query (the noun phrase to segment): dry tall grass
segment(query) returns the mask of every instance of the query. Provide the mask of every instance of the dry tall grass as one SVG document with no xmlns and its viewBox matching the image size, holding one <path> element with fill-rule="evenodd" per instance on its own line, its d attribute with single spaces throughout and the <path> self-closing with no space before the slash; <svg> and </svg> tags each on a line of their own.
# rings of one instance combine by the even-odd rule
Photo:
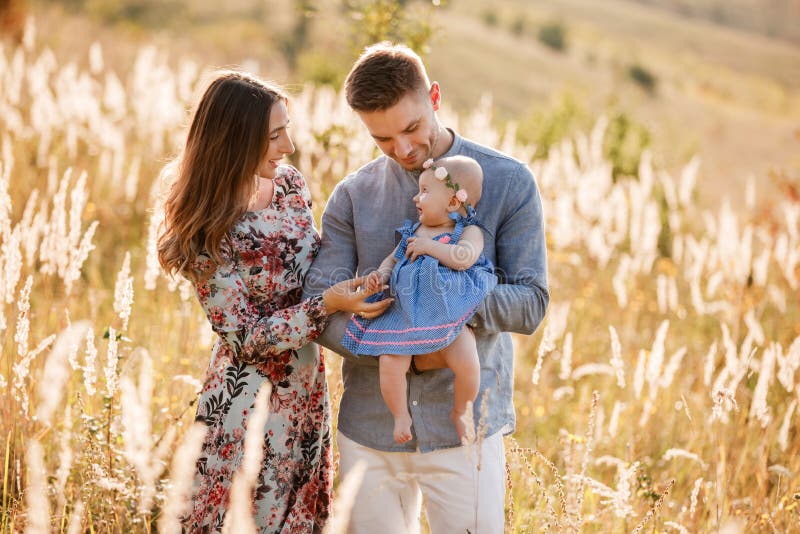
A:
<svg viewBox="0 0 800 534">
<path fill-rule="evenodd" d="M 690 532 L 790 532 L 800 524 L 800 446 L 797 403 L 800 398 L 800 204 L 785 199 L 757 217 L 758 182 L 751 183 L 746 210 L 734 213 L 723 197 L 714 211 L 701 209 L 693 200 L 700 162 L 691 160 L 677 178 L 658 170 L 645 155 L 637 176 L 615 181 L 601 150 L 605 122 L 601 117 L 593 131 L 556 147 L 545 160 L 530 162 L 541 189 L 547 218 L 552 304 L 540 334 L 515 338 L 517 433 L 508 440 L 508 524 L 512 532 L 638 532 L 644 530 Z M 0 234 L 0 398 L 2 450 L 2 531 L 130 531 L 175 530 L 198 437 L 190 425 L 213 336 L 187 285 L 162 277 L 153 253 L 158 169 L 180 141 L 188 110 L 201 84 L 198 64 L 163 57 L 155 48 L 142 48 L 133 66 L 106 66 L 99 45 L 87 49 L 85 64 L 65 63 L 37 37 L 31 23 L 20 47 L 0 47 Z M 291 108 L 297 165 L 308 178 L 319 214 L 336 180 L 374 156 L 373 144 L 336 93 L 306 88 L 294 97 Z M 535 148 L 516 144 L 512 127 L 501 133 L 491 126 L 491 109 L 486 105 L 461 120 L 448 109 L 441 116 L 463 134 L 529 161 Z M 341 389 L 336 368 L 330 376 L 335 405 Z"/>
</svg>

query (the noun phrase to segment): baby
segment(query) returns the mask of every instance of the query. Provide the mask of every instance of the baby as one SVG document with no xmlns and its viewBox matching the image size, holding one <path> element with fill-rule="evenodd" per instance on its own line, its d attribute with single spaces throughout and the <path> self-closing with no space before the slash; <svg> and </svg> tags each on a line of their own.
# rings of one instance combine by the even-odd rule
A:
<svg viewBox="0 0 800 534">
<path fill-rule="evenodd" d="M 395 296 L 394 302 L 384 314 L 372 320 L 353 315 L 341 343 L 353 353 L 379 356 L 379 371 L 382 396 L 394 418 L 393 439 L 400 444 L 410 440 L 412 421 L 408 410 L 406 374 L 411 363 L 411 356 L 440 352 L 447 366 L 454 374 L 454 399 L 451 417 L 460 439 L 464 437 L 465 429 L 462 419 L 469 401 L 475 401 L 480 385 L 480 368 L 474 336 L 462 327 L 485 297 L 497 284 L 491 263 L 483 256 L 483 234 L 476 221 L 473 206 L 480 200 L 483 176 L 481 168 L 475 160 L 461 155 L 436 160 L 427 160 L 419 179 L 419 191 L 413 198 L 419 214 L 419 222 L 413 225 L 408 221 L 399 230 L 402 239 L 395 249 L 368 278 L 366 290 L 370 291 L 388 283 Z"/>
</svg>

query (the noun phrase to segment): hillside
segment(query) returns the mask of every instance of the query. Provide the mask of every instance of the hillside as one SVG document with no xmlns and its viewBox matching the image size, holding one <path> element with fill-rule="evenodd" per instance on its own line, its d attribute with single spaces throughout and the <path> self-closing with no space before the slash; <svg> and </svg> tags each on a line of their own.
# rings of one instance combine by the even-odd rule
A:
<svg viewBox="0 0 800 534">
<path fill-rule="evenodd" d="M 800 45 L 800 25 L 796 22 L 800 14 L 800 3 L 796 0 L 770 0 L 766 1 L 752 0 L 632 0 L 641 3 L 653 5 L 687 17 L 707 20 L 717 24 L 747 30 L 768 36 L 788 40 Z"/>
<path fill-rule="evenodd" d="M 703 160 L 700 191 L 709 200 L 725 193 L 736 199 L 749 175 L 765 182 L 770 170 L 787 169 L 796 174 L 800 168 L 800 48 L 787 42 L 686 17 L 655 7 L 624 1 L 564 0 L 546 5 L 510 0 L 492 10 L 495 25 L 489 24 L 486 5 L 475 0 L 455 2 L 442 18 L 443 34 L 435 43 L 430 57 L 431 71 L 443 84 L 457 108 L 474 107 L 483 93 L 491 93 L 499 116 L 524 120 L 551 103 L 555 95 L 567 92 L 594 117 L 608 109 L 623 109 L 653 130 L 653 148 L 657 158 L 673 169 L 697 152 Z M 540 26 L 556 22 L 566 29 L 566 51 L 556 52 L 536 39 Z M 629 78 L 627 69 L 633 64 L 644 66 L 658 81 L 653 95 L 643 90 Z"/>
</svg>

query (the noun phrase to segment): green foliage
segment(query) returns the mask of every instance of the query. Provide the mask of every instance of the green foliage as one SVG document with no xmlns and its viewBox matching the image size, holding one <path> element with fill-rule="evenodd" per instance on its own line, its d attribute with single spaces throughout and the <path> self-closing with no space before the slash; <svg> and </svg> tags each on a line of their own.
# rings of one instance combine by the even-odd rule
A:
<svg viewBox="0 0 800 534">
<path fill-rule="evenodd" d="M 484 23 L 485 24 L 490 27 L 495 27 L 498 23 L 498 19 L 497 15 L 495 11 L 491 9 L 487 9 L 482 13 L 481 17 Z"/>
<path fill-rule="evenodd" d="M 547 157 L 552 146 L 591 126 L 591 115 L 582 107 L 571 93 L 566 92 L 558 96 L 554 103 L 547 108 L 530 114 L 518 124 L 517 137 L 522 144 L 533 144 L 536 148 L 535 159 Z M 651 132 L 645 125 L 633 119 L 626 111 L 616 111 L 611 114 L 604 141 L 604 153 L 612 163 L 613 175 L 615 179 L 621 176 L 637 176 L 642 153 L 651 143 Z M 660 236 L 660 250 L 664 256 L 670 256 L 669 235 Z"/>
<path fill-rule="evenodd" d="M 300 55 L 297 61 L 296 71 L 299 78 L 315 85 L 327 85 L 337 89 L 342 86 L 348 65 L 341 57 L 336 57 L 332 54 L 316 51 L 306 51 Z"/>
<path fill-rule="evenodd" d="M 310 20 L 316 10 L 312 0 L 294 0 L 294 9 L 295 19 L 293 27 L 280 41 L 280 47 L 289 67 L 294 70 L 297 66 L 298 58 L 301 53 L 308 45 Z"/>
<path fill-rule="evenodd" d="M 669 217 L 670 209 L 663 191 L 654 195 L 658 202 L 659 214 L 660 230 L 657 241 L 657 248 L 661 257 L 672 258 L 672 245 L 674 238 L 669 222 Z"/>
<path fill-rule="evenodd" d="M 652 478 L 647 472 L 638 474 L 636 478 L 637 484 L 637 495 L 646 499 L 652 502 L 654 502 L 658 500 L 660 496 L 654 487 L 654 483 Z"/>
<path fill-rule="evenodd" d="M 436 30 L 434 12 L 444 3 L 437 0 L 345 0 L 345 8 L 352 21 L 351 28 L 353 46 L 357 55 L 365 46 L 386 40 L 405 44 L 422 56 L 427 52 L 428 45 Z"/>
<path fill-rule="evenodd" d="M 83 11 L 87 3 L 87 0 L 62 0 L 58 2 L 59 5 L 69 11 L 74 12 Z M 55 1 L 51 3 L 56 3 Z"/>
<path fill-rule="evenodd" d="M 541 27 L 537 36 L 538 40 L 543 44 L 556 51 L 563 51 L 567 49 L 566 36 L 566 28 L 559 22 L 551 22 Z"/>
<path fill-rule="evenodd" d="M 510 29 L 513 34 L 517 36 L 521 36 L 525 31 L 526 21 L 523 15 L 519 13 L 519 15 L 515 17 L 513 22 L 511 24 Z"/>
<path fill-rule="evenodd" d="M 610 118 L 605 138 L 604 152 L 613 164 L 613 174 L 615 179 L 621 176 L 637 176 L 642 152 L 651 144 L 651 133 L 646 126 L 634 120 L 626 112 L 617 112 Z"/>
<path fill-rule="evenodd" d="M 185 3 L 179 0 L 128 0 L 117 2 L 110 2 L 106 0 L 86 0 L 83 4 L 83 8 L 92 16 L 106 23 L 123 23 L 152 28 L 160 28 L 166 26 L 170 23 L 185 16 L 188 8 Z M 74 6 L 81 2 L 72 2 Z"/>
<path fill-rule="evenodd" d="M 569 93 L 562 93 L 549 108 L 534 112 L 520 122 L 517 131 L 517 137 L 523 144 L 532 144 L 536 146 L 535 158 L 546 157 L 551 146 L 561 141 L 579 129 L 589 125 L 586 111 L 580 107 L 575 98 Z"/>
<path fill-rule="evenodd" d="M 644 67 L 638 64 L 634 64 L 628 68 L 628 76 L 642 88 L 649 93 L 654 93 L 656 88 L 657 80 L 654 74 Z"/>
</svg>

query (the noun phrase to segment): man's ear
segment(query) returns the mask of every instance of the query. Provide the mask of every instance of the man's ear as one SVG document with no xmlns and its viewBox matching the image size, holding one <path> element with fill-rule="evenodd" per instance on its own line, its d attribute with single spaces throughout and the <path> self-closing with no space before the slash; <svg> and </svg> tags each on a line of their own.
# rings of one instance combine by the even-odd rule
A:
<svg viewBox="0 0 800 534">
<path fill-rule="evenodd" d="M 431 85 L 429 92 L 434 111 L 438 111 L 440 106 L 441 100 L 441 90 L 438 82 L 434 81 Z"/>
</svg>

